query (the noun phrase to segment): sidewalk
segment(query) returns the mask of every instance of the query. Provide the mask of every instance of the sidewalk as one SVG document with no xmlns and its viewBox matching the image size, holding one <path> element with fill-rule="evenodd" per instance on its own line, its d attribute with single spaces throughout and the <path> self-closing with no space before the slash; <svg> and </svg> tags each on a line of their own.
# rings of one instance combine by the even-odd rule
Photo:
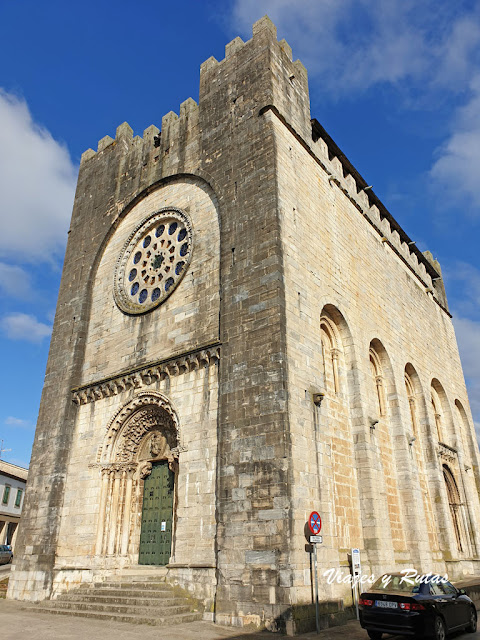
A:
<svg viewBox="0 0 480 640">
<path fill-rule="evenodd" d="M 29 611 L 28 605 L 15 601 L 0 600 L 0 637 L 5 640 L 160 640 L 285 640 L 287 636 L 265 632 L 255 633 L 230 627 L 222 627 L 206 622 L 199 622 L 166 627 L 142 625 L 133 625 L 119 622 L 98 620 L 86 618 Z M 341 640 L 347 636 L 349 640 L 369 640 L 366 632 L 361 629 L 357 621 L 350 621 L 345 625 L 336 627 L 323 631 L 319 634 L 313 632 L 297 637 L 303 640 Z M 469 640 L 473 640 L 474 636 L 470 636 Z"/>
</svg>

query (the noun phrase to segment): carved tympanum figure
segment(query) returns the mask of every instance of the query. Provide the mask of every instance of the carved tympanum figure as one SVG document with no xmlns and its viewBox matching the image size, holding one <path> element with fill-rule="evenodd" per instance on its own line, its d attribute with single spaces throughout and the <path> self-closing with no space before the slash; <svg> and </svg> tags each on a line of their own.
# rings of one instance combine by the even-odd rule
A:
<svg viewBox="0 0 480 640">
<path fill-rule="evenodd" d="M 164 455 L 168 445 L 165 437 L 161 433 L 157 432 L 152 435 L 150 442 L 150 452 L 152 456 L 156 458 Z"/>
</svg>

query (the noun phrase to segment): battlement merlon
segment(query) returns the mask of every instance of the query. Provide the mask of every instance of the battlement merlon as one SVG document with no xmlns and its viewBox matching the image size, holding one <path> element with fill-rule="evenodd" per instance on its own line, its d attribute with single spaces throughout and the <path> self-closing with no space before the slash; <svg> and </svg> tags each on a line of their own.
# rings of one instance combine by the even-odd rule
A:
<svg viewBox="0 0 480 640">
<path fill-rule="evenodd" d="M 299 134 L 306 138 L 311 137 L 310 124 L 310 107 L 307 72 L 300 60 L 292 61 L 292 49 L 285 40 L 278 41 L 275 26 L 267 15 L 252 25 L 252 39 L 244 42 L 238 36 L 225 46 L 225 59 L 218 61 L 212 56 L 202 64 L 200 70 L 200 107 L 209 102 L 208 98 L 212 93 L 217 94 L 228 84 L 230 102 L 235 103 L 240 112 L 242 104 L 256 107 L 257 111 L 267 105 L 274 105 Z M 251 77 L 244 83 L 240 82 L 244 68 L 249 68 Z M 243 113 L 249 113 L 247 107 Z"/>
</svg>

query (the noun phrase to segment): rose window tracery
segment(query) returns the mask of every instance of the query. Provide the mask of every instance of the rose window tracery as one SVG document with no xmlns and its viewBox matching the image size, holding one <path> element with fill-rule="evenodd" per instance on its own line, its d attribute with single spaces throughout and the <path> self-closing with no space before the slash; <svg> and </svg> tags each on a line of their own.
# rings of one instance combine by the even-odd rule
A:
<svg viewBox="0 0 480 640">
<path fill-rule="evenodd" d="M 160 305 L 174 290 L 181 280 L 191 260 L 193 244 L 192 229 L 190 221 L 186 214 L 178 209 L 168 208 L 160 211 L 144 220 L 132 233 L 124 247 L 116 267 L 114 289 L 114 297 L 119 308 L 126 313 L 135 314 L 144 313 Z"/>
</svg>

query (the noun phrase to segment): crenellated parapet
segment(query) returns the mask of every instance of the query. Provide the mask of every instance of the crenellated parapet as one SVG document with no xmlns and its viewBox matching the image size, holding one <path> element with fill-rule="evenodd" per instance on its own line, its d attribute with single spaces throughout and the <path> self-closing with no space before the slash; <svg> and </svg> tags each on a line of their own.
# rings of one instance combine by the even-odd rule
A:
<svg viewBox="0 0 480 640">
<path fill-rule="evenodd" d="M 181 173 L 197 173 L 200 162 L 199 144 L 198 104 L 190 97 L 180 105 L 179 116 L 172 111 L 163 116 L 161 130 L 156 125 L 151 125 L 143 132 L 143 136 L 133 136 L 133 129 L 125 122 L 117 128 L 115 138 L 107 135 L 98 142 L 97 151 L 89 149 L 82 154 L 79 181 L 85 180 L 94 184 L 103 183 L 102 195 L 117 203 L 115 209 L 104 203 L 98 207 L 110 211 L 115 215 L 119 212 L 119 203 L 126 204 L 140 192 L 162 178 Z"/>
<path fill-rule="evenodd" d="M 377 232 L 380 241 L 390 248 L 418 279 L 423 287 L 427 295 L 431 295 L 434 300 L 448 313 L 447 301 L 439 262 L 428 251 L 423 253 L 417 248 L 416 244 L 401 227 L 375 193 L 372 188 L 349 161 L 318 121 L 313 118 L 312 123 L 312 143 L 308 145 L 312 152 L 329 176 L 329 183 L 340 188 Z"/>
<path fill-rule="evenodd" d="M 211 57 L 200 66 L 200 100 L 198 105 L 191 97 L 181 103 L 178 114 L 172 111 L 163 116 L 160 129 L 152 125 L 145 130 L 142 137 L 133 135 L 131 127 L 125 122 L 118 127 L 114 138 L 107 135 L 98 142 L 97 151 L 89 149 L 82 155 L 81 169 L 98 173 L 111 171 L 109 155 L 118 156 L 116 167 L 116 181 L 106 180 L 116 197 L 117 206 L 113 213 L 118 213 L 119 203 L 125 203 L 141 191 L 162 178 L 180 173 L 188 173 L 209 175 L 210 164 L 225 153 L 223 149 L 214 148 L 214 157 L 202 132 L 217 123 L 219 137 L 227 125 L 232 131 L 246 120 L 257 117 L 270 109 L 274 111 L 327 173 L 330 186 L 341 189 L 376 232 L 380 242 L 391 249 L 417 279 L 421 287 L 448 313 L 447 303 L 440 266 L 429 252 L 422 253 L 389 212 L 370 186 L 349 161 L 318 121 L 310 118 L 307 71 L 299 60 L 293 61 L 291 48 L 285 40 L 278 41 L 275 26 L 266 15 L 253 25 L 252 38 L 245 42 L 238 36 L 225 46 L 225 57 L 221 61 Z M 263 84 L 257 80 L 255 96 L 248 88 L 249 76 L 242 77 L 242 68 L 250 69 L 253 61 L 258 64 L 259 73 L 268 69 Z"/>
</svg>

